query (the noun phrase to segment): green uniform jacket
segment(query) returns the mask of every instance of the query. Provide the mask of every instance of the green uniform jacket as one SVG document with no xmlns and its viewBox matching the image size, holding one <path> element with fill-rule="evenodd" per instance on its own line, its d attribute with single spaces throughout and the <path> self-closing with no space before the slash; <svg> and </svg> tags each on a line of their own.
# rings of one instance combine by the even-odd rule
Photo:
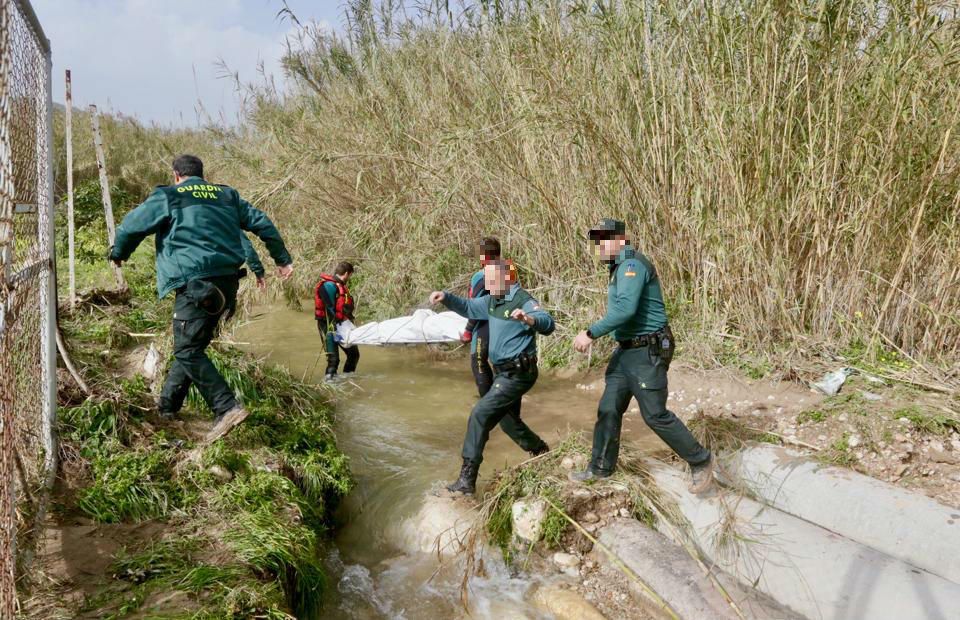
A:
<svg viewBox="0 0 960 620">
<path fill-rule="evenodd" d="M 518 284 L 514 284 L 505 296 L 497 297 L 491 295 L 478 298 L 466 299 L 445 291 L 443 303 L 449 309 L 469 319 L 489 320 L 489 361 L 495 365 L 514 359 L 522 353 L 536 355 L 536 334 L 550 335 L 555 329 L 554 319 Z M 536 321 L 533 326 L 508 318 L 515 308 L 521 308 Z"/>
<path fill-rule="evenodd" d="M 608 305 L 606 315 L 588 329 L 595 339 L 612 332 L 615 340 L 627 340 L 645 334 L 656 332 L 667 324 L 667 317 L 659 280 L 655 268 L 650 261 L 628 244 L 623 248 L 615 261 L 610 267 L 610 279 L 608 287 Z"/>
<path fill-rule="evenodd" d="M 265 275 L 265 269 L 257 252 L 254 247 L 245 234 L 241 234 L 241 242 L 245 257 L 245 262 L 257 278 L 263 278 Z"/>
<path fill-rule="evenodd" d="M 189 177 L 176 186 L 160 186 L 140 205 L 126 215 L 118 229 L 110 260 L 127 260 L 147 235 L 155 234 L 158 296 L 162 298 L 194 279 L 236 274 L 247 258 L 241 237 L 244 231 L 254 232 L 263 242 L 277 265 L 282 266 L 292 263 L 291 258 L 278 231 L 267 215 L 240 197 L 237 191 L 228 186 L 209 184 L 200 177 Z"/>
</svg>

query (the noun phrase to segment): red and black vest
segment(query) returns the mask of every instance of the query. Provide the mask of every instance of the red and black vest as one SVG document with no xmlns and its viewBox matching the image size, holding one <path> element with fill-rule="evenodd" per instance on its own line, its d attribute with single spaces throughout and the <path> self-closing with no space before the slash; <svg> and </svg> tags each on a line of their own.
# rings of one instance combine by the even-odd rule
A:
<svg viewBox="0 0 960 620">
<path fill-rule="evenodd" d="M 333 304 L 335 320 L 339 322 L 353 319 L 354 307 L 354 302 L 347 287 L 340 279 L 328 274 L 321 274 L 321 278 L 315 288 L 315 318 L 320 319 L 328 317 L 328 308 Z M 333 283 L 337 289 L 337 296 L 335 302 L 329 299 L 322 286 L 327 282 Z"/>
</svg>

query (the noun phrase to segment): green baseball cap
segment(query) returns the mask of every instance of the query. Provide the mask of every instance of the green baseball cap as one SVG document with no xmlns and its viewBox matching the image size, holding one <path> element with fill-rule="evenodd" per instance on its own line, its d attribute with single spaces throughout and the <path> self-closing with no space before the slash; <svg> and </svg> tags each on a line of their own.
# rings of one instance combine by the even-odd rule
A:
<svg viewBox="0 0 960 620">
<path fill-rule="evenodd" d="M 621 221 L 609 218 L 603 218 L 588 231 L 588 238 L 592 240 L 605 239 L 620 235 L 626 235 L 625 223 Z"/>
</svg>

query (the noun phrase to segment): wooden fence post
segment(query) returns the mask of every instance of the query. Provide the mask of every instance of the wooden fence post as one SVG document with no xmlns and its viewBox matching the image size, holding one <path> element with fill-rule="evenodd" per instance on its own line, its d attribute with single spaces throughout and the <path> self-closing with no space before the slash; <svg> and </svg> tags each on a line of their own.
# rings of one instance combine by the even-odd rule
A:
<svg viewBox="0 0 960 620">
<path fill-rule="evenodd" d="M 107 228 L 109 245 L 112 247 L 115 242 L 115 221 L 112 208 L 112 203 L 108 181 L 105 158 L 99 122 L 99 115 L 96 105 L 91 105 L 90 107 L 98 169 Z M 125 289 L 126 285 L 120 266 L 111 263 L 118 288 Z"/>
</svg>

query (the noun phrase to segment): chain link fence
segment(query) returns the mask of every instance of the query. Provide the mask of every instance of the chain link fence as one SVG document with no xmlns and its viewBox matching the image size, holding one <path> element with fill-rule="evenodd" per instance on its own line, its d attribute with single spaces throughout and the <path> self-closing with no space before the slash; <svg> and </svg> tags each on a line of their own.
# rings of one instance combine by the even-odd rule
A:
<svg viewBox="0 0 960 620">
<path fill-rule="evenodd" d="M 0 489 L 2 493 L 0 517 L 0 618 L 12 618 L 16 603 L 15 578 L 30 558 L 35 529 L 39 529 L 56 469 L 55 418 L 56 394 L 55 338 L 56 300 L 53 241 L 53 206 L 51 60 L 49 45 L 28 0 L 0 0 L 0 426 Z"/>
</svg>

